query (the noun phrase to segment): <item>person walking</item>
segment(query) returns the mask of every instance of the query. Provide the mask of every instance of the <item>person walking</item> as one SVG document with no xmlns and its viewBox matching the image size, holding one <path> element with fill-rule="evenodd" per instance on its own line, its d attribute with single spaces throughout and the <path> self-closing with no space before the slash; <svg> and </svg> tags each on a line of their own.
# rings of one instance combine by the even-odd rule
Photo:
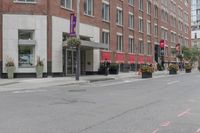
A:
<svg viewBox="0 0 200 133">
<path fill-rule="evenodd" d="M 105 75 L 107 76 L 109 72 L 109 68 L 110 64 L 106 58 L 104 62 Z"/>
</svg>

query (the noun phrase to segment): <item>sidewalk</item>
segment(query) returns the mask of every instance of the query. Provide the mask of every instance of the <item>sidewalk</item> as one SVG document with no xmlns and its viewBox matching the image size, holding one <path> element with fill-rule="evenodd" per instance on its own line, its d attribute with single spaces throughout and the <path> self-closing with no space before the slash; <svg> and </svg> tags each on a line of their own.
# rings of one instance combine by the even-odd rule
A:
<svg viewBox="0 0 200 133">
<path fill-rule="evenodd" d="M 107 75 L 109 76 L 101 75 L 93 75 L 81 76 L 79 81 L 77 81 L 76 82 L 75 77 L 59 77 L 51 78 L 53 77 L 47 78 L 39 78 L 41 79 L 33 78 L 25 78 L 7 79 L 0 79 L 0 91 L 11 91 L 15 90 L 34 89 L 47 87 L 56 86 L 61 86 L 77 84 L 82 84 L 92 82 L 104 81 L 109 80 L 114 80 L 128 78 L 141 78 L 141 75 L 139 75 L 135 72 L 129 72 L 127 73 L 120 73 L 117 75 Z M 158 71 L 153 73 L 153 77 L 154 76 L 168 75 L 168 71 Z"/>
</svg>

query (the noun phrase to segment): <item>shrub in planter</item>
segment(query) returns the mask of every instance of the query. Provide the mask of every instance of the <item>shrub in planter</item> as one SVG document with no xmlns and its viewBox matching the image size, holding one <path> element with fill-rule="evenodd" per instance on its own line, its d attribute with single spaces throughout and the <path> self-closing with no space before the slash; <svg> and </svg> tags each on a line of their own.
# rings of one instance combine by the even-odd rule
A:
<svg viewBox="0 0 200 133">
<path fill-rule="evenodd" d="M 186 64 L 185 65 L 185 71 L 186 73 L 190 73 L 192 68 L 190 64 L 188 63 Z"/>
<path fill-rule="evenodd" d="M 43 60 L 40 59 L 40 57 L 37 58 L 36 71 L 36 77 L 38 78 L 42 78 L 43 77 L 43 73 L 44 65 Z"/>
<path fill-rule="evenodd" d="M 76 47 L 80 46 L 81 42 L 80 39 L 79 39 L 75 37 L 72 37 L 68 39 L 67 42 L 68 47 Z"/>
<path fill-rule="evenodd" d="M 140 69 L 142 74 L 142 78 L 152 78 L 152 74 L 154 71 L 154 70 L 153 66 L 149 65 L 142 65 Z"/>
<path fill-rule="evenodd" d="M 117 64 L 110 64 L 109 71 L 110 74 L 118 74 L 119 72 L 119 65 Z"/>
<path fill-rule="evenodd" d="M 168 67 L 169 73 L 170 74 L 177 74 L 177 72 L 179 68 L 177 64 L 174 64 L 170 63 Z"/>
<path fill-rule="evenodd" d="M 161 64 L 157 64 L 157 70 L 159 71 L 163 71 L 164 69 Z"/>
<path fill-rule="evenodd" d="M 7 57 L 5 67 L 6 65 L 5 69 L 6 69 L 8 79 L 10 79 L 14 78 L 15 67 L 13 59 L 9 57 Z"/>
<path fill-rule="evenodd" d="M 100 64 L 100 68 L 98 70 L 98 74 L 103 75 L 105 74 L 105 69 L 106 69 L 104 65 L 105 64 Z"/>
</svg>

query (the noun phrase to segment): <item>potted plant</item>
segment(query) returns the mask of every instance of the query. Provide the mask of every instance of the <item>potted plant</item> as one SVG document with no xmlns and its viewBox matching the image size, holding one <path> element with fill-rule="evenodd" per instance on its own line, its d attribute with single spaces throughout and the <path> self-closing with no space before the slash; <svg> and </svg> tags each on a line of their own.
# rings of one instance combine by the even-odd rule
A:
<svg viewBox="0 0 200 133">
<path fill-rule="evenodd" d="M 43 60 L 40 59 L 40 57 L 37 57 L 36 71 L 36 77 L 38 78 L 42 78 L 43 77 L 43 73 L 44 65 Z"/>
<path fill-rule="evenodd" d="M 174 64 L 170 63 L 168 67 L 169 73 L 170 74 L 177 74 L 178 69 L 178 65 L 176 64 Z"/>
<path fill-rule="evenodd" d="M 187 73 L 191 73 L 191 71 L 192 67 L 191 67 L 190 63 L 186 63 L 188 64 L 185 64 L 184 68 L 185 66 L 185 72 Z"/>
<path fill-rule="evenodd" d="M 72 37 L 68 39 L 67 42 L 68 47 L 74 47 L 72 48 L 76 47 L 75 48 L 79 47 L 81 43 L 80 39 L 79 39 L 75 37 Z"/>
<path fill-rule="evenodd" d="M 11 57 L 7 57 L 5 67 L 6 65 L 5 69 L 6 69 L 8 79 L 13 79 L 14 77 L 15 67 L 13 59 Z"/>
<path fill-rule="evenodd" d="M 153 66 L 151 65 L 142 65 L 140 69 L 140 70 L 142 74 L 142 78 L 152 78 L 152 74 L 154 71 Z"/>
<path fill-rule="evenodd" d="M 109 74 L 118 74 L 119 72 L 119 65 L 117 64 L 112 64 L 114 63 L 110 64 L 109 69 Z"/>
<path fill-rule="evenodd" d="M 200 66 L 198 66 L 198 70 L 200 71 Z"/>
</svg>

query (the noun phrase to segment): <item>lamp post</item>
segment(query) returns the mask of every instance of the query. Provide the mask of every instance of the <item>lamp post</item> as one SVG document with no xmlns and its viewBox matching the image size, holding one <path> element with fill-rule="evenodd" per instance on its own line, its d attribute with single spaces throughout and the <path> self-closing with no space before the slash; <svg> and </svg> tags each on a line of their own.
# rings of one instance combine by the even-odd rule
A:
<svg viewBox="0 0 200 133">
<path fill-rule="evenodd" d="M 80 71 L 80 45 L 76 47 L 76 80 L 79 81 Z M 80 26 L 79 28 L 80 24 L 80 0 L 77 0 L 77 17 L 76 32 L 76 36 L 78 40 L 80 38 L 79 34 L 79 30 Z"/>
</svg>

